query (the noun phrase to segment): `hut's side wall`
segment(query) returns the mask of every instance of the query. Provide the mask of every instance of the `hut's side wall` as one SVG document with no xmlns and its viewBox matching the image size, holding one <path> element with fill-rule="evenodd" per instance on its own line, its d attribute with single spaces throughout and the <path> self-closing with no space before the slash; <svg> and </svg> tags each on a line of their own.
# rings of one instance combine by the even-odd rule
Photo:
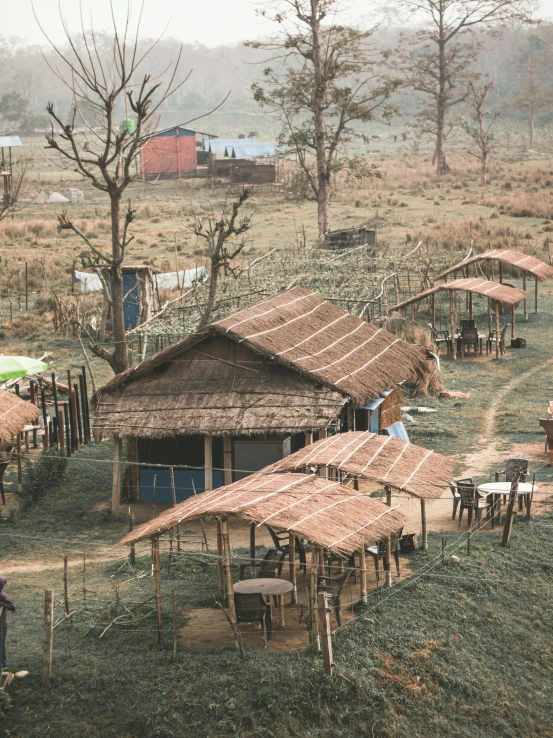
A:
<svg viewBox="0 0 553 738">
<path fill-rule="evenodd" d="M 184 174 L 196 172 L 196 145 L 194 136 L 171 135 L 173 136 L 159 136 L 153 137 L 146 141 L 141 151 L 142 175 L 144 179 L 159 177 L 163 178 L 178 177 Z"/>
<path fill-rule="evenodd" d="M 402 392 L 401 387 L 396 387 L 386 398 L 380 406 L 379 425 L 379 430 L 383 430 L 395 423 L 401 421 L 402 417 L 401 413 L 402 397 Z"/>
</svg>

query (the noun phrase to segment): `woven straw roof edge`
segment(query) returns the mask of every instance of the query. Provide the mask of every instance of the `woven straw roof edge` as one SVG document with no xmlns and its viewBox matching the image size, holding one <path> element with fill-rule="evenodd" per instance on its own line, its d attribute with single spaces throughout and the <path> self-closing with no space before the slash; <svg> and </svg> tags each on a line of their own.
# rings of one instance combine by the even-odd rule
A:
<svg viewBox="0 0 553 738">
<path fill-rule="evenodd" d="M 527 293 L 521 290 L 488 280 L 477 278 L 463 278 L 431 287 L 408 299 L 392 307 L 392 310 L 401 309 L 411 304 L 418 302 L 427 297 L 440 291 L 447 291 L 458 290 L 468 292 L 482 296 L 487 296 L 504 304 L 513 305 L 518 305 L 520 301 L 527 298 Z M 478 289 L 486 285 L 493 285 L 493 294 L 486 295 Z M 474 282 L 479 281 L 471 286 L 468 282 Z"/>
<path fill-rule="evenodd" d="M 30 424 L 36 421 L 39 415 L 39 408 L 29 402 L 23 400 L 13 393 L 5 390 L 0 390 L 0 441 L 6 442 L 10 442 L 14 436 L 23 429 L 25 425 Z"/>
<path fill-rule="evenodd" d="M 447 268 L 437 275 L 435 279 L 440 279 L 457 270 L 479 261 L 492 260 L 500 261 L 520 269 L 538 278 L 538 281 L 544 281 L 553 278 L 553 267 L 544 262 L 537 257 L 532 256 L 509 249 L 491 249 L 471 257 Z M 515 262 L 520 261 L 520 257 L 525 257 L 539 263 L 533 268 L 527 268 Z"/>
</svg>

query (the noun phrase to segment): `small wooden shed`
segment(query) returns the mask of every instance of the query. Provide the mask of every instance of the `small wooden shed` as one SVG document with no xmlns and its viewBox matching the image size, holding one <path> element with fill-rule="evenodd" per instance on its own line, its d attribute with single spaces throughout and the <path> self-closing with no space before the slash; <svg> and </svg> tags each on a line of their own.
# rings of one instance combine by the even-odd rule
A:
<svg viewBox="0 0 553 738">
<path fill-rule="evenodd" d="M 196 132 L 181 126 L 175 126 L 152 134 L 142 139 L 141 152 L 141 174 L 143 180 L 160 179 L 172 179 L 187 175 L 195 175 L 197 166 L 196 151 Z"/>
<path fill-rule="evenodd" d="M 237 480 L 285 456 L 329 432 L 368 429 L 373 415 L 386 417 L 387 401 L 394 426 L 400 403 L 399 392 L 389 392 L 402 383 L 428 372 L 427 349 L 404 341 L 357 318 L 305 288 L 299 287 L 277 294 L 205 327 L 198 333 L 170 347 L 110 381 L 97 393 L 95 432 L 114 436 L 116 460 L 120 463 L 121 439 L 126 438 L 132 473 L 127 474 L 132 495 L 146 501 L 171 502 Z M 114 484 L 114 511 L 118 510 L 119 488 L 117 478 Z M 369 408 L 377 400 L 377 409 Z"/>
</svg>

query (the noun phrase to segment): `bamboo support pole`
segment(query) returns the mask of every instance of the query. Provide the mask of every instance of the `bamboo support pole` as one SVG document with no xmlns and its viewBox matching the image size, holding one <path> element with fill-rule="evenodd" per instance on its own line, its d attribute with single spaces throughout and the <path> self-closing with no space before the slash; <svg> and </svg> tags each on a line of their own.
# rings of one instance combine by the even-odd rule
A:
<svg viewBox="0 0 553 738">
<path fill-rule="evenodd" d="M 219 597 L 224 599 L 225 593 L 224 571 L 223 556 L 223 544 L 222 521 L 217 518 L 217 557 L 218 577 Z"/>
<path fill-rule="evenodd" d="M 450 331 L 451 351 L 452 359 L 456 361 L 456 353 L 457 351 L 455 333 L 455 321 L 454 298 L 453 293 L 451 290 L 449 295 L 450 315 Z"/>
<path fill-rule="evenodd" d="M 526 321 L 527 323 L 528 319 L 527 300 L 526 297 L 523 301 L 523 317 L 525 323 Z M 522 279 L 523 287 L 523 291 L 527 292 L 526 291 L 526 274 L 527 273 L 523 272 Z"/>
<path fill-rule="evenodd" d="M 22 481 L 22 451 L 21 434 L 19 431 L 17 434 L 16 446 L 17 454 L 17 481 L 20 485 Z"/>
<path fill-rule="evenodd" d="M 425 498 L 420 500 L 421 514 L 422 542 L 422 546 L 423 550 L 427 550 L 428 548 L 427 519 L 426 514 L 426 502 Z"/>
<path fill-rule="evenodd" d="M 43 652 L 42 684 L 43 688 L 49 684 L 52 672 L 53 631 L 54 601 L 54 591 L 50 589 L 45 591 L 44 616 L 44 629 Z"/>
<path fill-rule="evenodd" d="M 234 624 L 236 624 L 236 613 L 234 599 L 233 580 L 232 573 L 231 552 L 229 535 L 228 522 L 225 518 L 222 522 L 223 543 L 227 589 L 227 598 L 231 621 Z"/>
<path fill-rule="evenodd" d="M 515 306 L 514 303 L 511 307 L 511 339 L 514 340 L 515 338 L 515 323 L 516 319 L 515 310 Z"/>
<path fill-rule="evenodd" d="M 499 303 L 496 299 L 495 308 L 495 322 L 496 344 L 496 359 L 500 358 L 499 357 L 499 344 L 500 340 L 499 325 Z"/>
<path fill-rule="evenodd" d="M 155 595 L 157 619 L 158 641 L 160 643 L 162 642 L 163 634 L 163 621 L 162 600 L 161 577 L 160 557 L 159 536 L 153 539 L 152 543 L 154 566 L 155 588 Z"/>
<path fill-rule="evenodd" d="M 366 557 L 365 547 L 363 544 L 359 550 L 360 586 L 360 597 L 365 604 L 367 601 L 367 580 Z"/>
<path fill-rule="evenodd" d="M 172 603 L 173 625 L 173 657 L 176 658 L 177 654 L 177 623 L 176 610 L 175 591 L 176 590 L 172 589 Z"/>
<path fill-rule="evenodd" d="M 121 476 L 122 454 L 122 439 L 118 436 L 114 436 L 114 454 L 113 473 L 112 496 L 112 513 L 116 518 L 120 513 L 121 487 Z"/>
<path fill-rule="evenodd" d="M 233 479 L 232 470 L 233 466 L 232 461 L 232 437 L 228 435 L 223 436 L 224 478 L 224 485 L 228 485 L 232 484 Z"/>
<path fill-rule="evenodd" d="M 317 623 L 316 611 L 317 605 L 317 587 L 319 567 L 319 546 L 313 546 L 311 556 L 310 578 L 309 599 L 309 636 L 310 646 L 313 652 L 318 652 L 320 649 L 320 641 Z"/>
<path fill-rule="evenodd" d="M 508 546 L 512 529 L 512 525 L 514 513 L 514 508 L 518 493 L 518 487 L 520 475 L 520 468 L 515 465 L 513 478 L 511 483 L 509 501 L 505 521 L 501 545 L 505 547 Z"/>
<path fill-rule="evenodd" d="M 431 296 L 431 323 L 434 330 L 436 327 L 436 310 L 435 299 L 435 295 L 434 292 Z"/>
<path fill-rule="evenodd" d="M 391 564 L 392 553 L 391 552 L 391 537 L 389 533 L 386 537 L 385 560 L 385 583 L 387 587 L 390 587 L 392 583 Z M 385 486 L 386 494 L 386 503 L 390 508 L 392 505 L 392 491 L 390 486 Z"/>
<path fill-rule="evenodd" d="M 536 275 L 535 280 L 535 314 L 538 314 L 538 278 Z"/>
<path fill-rule="evenodd" d="M 330 608 L 328 604 L 328 594 L 325 592 L 320 592 L 318 596 L 318 621 L 322 648 L 323 662 L 323 667 L 326 674 L 332 676 L 334 664 L 333 663 L 333 658 L 330 625 Z"/>
<path fill-rule="evenodd" d="M 255 548 L 256 550 L 256 524 L 253 522 L 251 522 L 249 527 L 250 549 L 250 562 L 253 566 L 255 563 L 256 553 Z"/>
<path fill-rule="evenodd" d="M 64 570 L 63 579 L 64 599 L 65 615 L 68 616 L 70 611 L 68 589 L 68 557 L 66 554 L 64 557 Z"/>
<path fill-rule="evenodd" d="M 291 604 L 297 604 L 297 579 L 296 564 L 295 560 L 296 556 L 295 543 L 295 535 L 292 533 L 289 534 L 289 559 L 290 577 L 290 581 L 293 586 L 291 594 Z"/>
<path fill-rule="evenodd" d="M 133 542 L 130 546 L 130 562 L 134 567 L 136 560 L 136 550 L 135 545 Z M 129 507 L 129 518 L 128 529 L 130 533 L 134 530 L 135 522 L 134 514 L 131 513 Z"/>
</svg>

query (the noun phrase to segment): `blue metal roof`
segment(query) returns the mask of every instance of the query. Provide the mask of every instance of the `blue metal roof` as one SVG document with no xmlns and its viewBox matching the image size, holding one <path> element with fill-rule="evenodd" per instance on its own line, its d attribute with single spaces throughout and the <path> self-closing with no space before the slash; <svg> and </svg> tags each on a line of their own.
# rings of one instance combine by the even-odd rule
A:
<svg viewBox="0 0 553 738">
<path fill-rule="evenodd" d="M 204 141 L 204 150 L 217 154 L 238 159 L 251 159 L 261 157 L 272 157 L 285 152 L 285 147 L 281 146 L 276 142 L 260 142 L 256 140 L 240 139 L 215 139 L 217 140 Z"/>
<path fill-rule="evenodd" d="M 368 410 L 372 412 L 381 404 L 382 404 L 387 397 L 393 392 L 393 388 L 381 393 L 381 397 L 374 400 L 370 403 L 364 405 L 363 408 Z"/>
</svg>

